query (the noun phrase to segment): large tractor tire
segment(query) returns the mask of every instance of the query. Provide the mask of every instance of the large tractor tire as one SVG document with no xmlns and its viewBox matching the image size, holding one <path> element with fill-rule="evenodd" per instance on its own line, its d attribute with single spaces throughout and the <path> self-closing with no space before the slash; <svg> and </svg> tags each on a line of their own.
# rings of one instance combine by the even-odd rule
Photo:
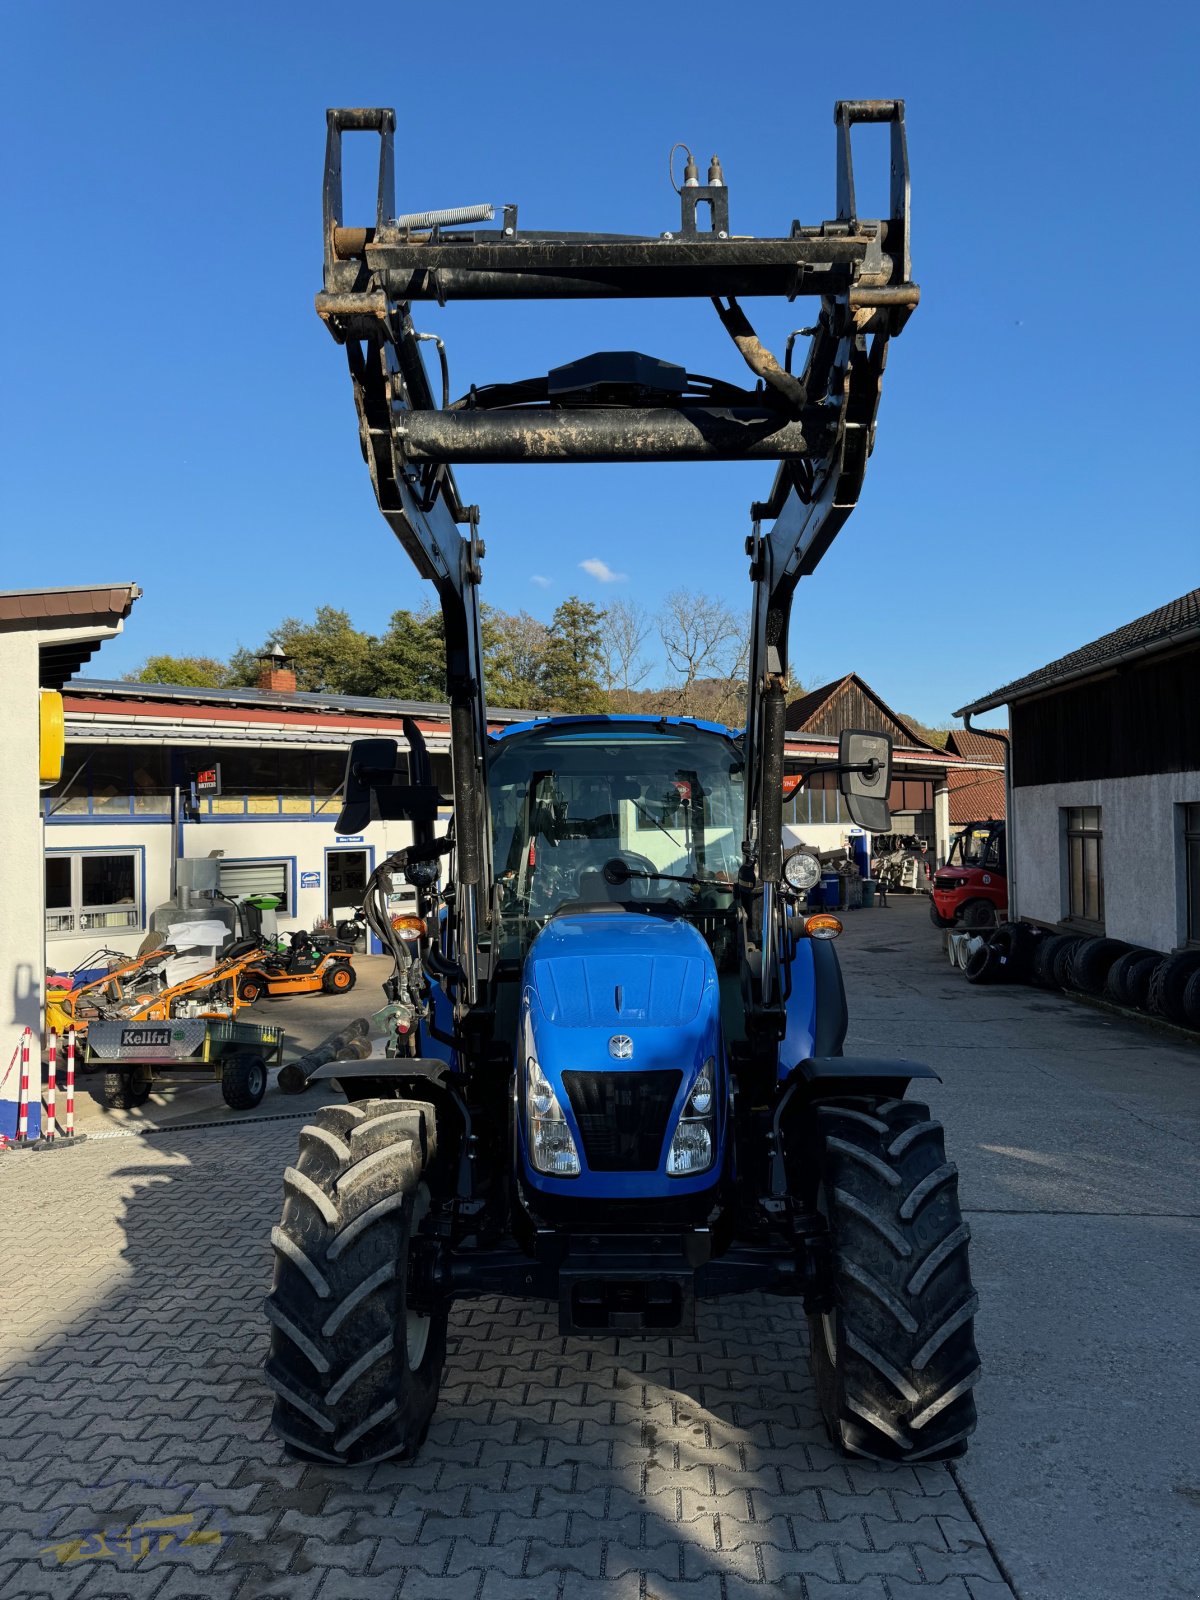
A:
<svg viewBox="0 0 1200 1600">
<path fill-rule="evenodd" d="M 977 1299 L 971 1284 L 967 1251 L 969 1232 L 959 1210 L 956 1167 L 946 1160 L 942 1129 L 921 1102 L 856 1100 L 817 1107 L 817 1206 L 827 1218 L 831 1236 L 834 1291 L 830 1309 L 810 1314 L 811 1358 L 820 1406 L 832 1440 L 853 1455 L 886 1462 L 925 1462 L 961 1456 L 977 1422 L 973 1390 L 981 1371 L 972 1331 Z"/>
<path fill-rule="evenodd" d="M 411 1242 L 430 1206 L 426 1177 L 436 1149 L 435 1112 L 429 1104 L 391 1100 L 372 1100 L 321 1109 L 301 1133 L 298 1163 L 285 1174 L 282 1222 L 272 1233 L 275 1261 L 274 1285 L 265 1307 L 273 1328 L 265 1376 L 276 1397 L 272 1423 L 291 1454 L 301 1459 L 357 1465 L 417 1452 L 436 1406 L 446 1346 L 447 1311 L 444 1303 L 424 1316 L 408 1308 L 408 1271 Z"/>
<path fill-rule="evenodd" d="M 1188 1019 L 1184 1006 L 1184 994 L 1191 976 L 1200 969 L 1200 952 L 1186 951 L 1162 957 L 1153 970 L 1149 984 L 1148 1008 L 1152 1013 L 1180 1026 L 1187 1026 Z"/>
<path fill-rule="evenodd" d="M 1055 986 L 1064 991 L 1074 988 L 1072 980 L 1072 964 L 1075 952 L 1084 939 L 1078 936 L 1068 936 L 1056 952 L 1053 961 L 1053 976 Z"/>
<path fill-rule="evenodd" d="M 1184 1012 L 1188 1026 L 1200 1032 L 1200 968 L 1190 976 L 1185 987 L 1182 1002 Z"/>
<path fill-rule="evenodd" d="M 1033 979 L 1039 986 L 1052 989 L 1057 986 L 1055 968 L 1059 955 L 1074 944 L 1076 936 L 1059 934 L 1053 934 L 1039 941 L 1034 951 L 1031 966 Z"/>
<path fill-rule="evenodd" d="M 1006 980 L 1010 982 L 1030 982 L 1033 957 L 1039 940 L 1039 932 L 1027 924 L 1018 922 L 1003 922 L 991 938 L 990 943 L 1005 969 Z"/>
<path fill-rule="evenodd" d="M 1114 961 L 1107 974 L 1104 993 L 1106 997 L 1121 1006 L 1139 1008 L 1144 1007 L 1148 993 L 1150 976 L 1162 955 L 1134 946 Z"/>
<path fill-rule="evenodd" d="M 1109 971 L 1117 959 L 1128 952 L 1130 947 L 1125 941 L 1098 937 L 1085 940 L 1073 950 L 1070 959 L 1070 986 L 1074 989 L 1093 996 L 1098 996 L 1103 992 Z"/>
<path fill-rule="evenodd" d="M 153 1078 L 148 1068 L 136 1066 L 127 1071 L 106 1071 L 104 1077 L 104 1105 L 110 1109 L 128 1110 L 139 1107 L 148 1101 L 152 1092 Z"/>
</svg>

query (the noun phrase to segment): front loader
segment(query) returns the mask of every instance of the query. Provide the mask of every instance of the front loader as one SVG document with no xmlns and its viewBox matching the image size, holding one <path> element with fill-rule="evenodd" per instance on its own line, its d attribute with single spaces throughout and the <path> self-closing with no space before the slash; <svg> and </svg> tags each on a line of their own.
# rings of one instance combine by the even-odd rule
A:
<svg viewBox="0 0 1200 1600">
<path fill-rule="evenodd" d="M 901 101 L 837 104 L 837 218 L 764 239 L 731 232 L 729 188 L 715 159 L 705 184 L 689 159 L 678 222 L 656 237 L 526 231 L 511 205 L 494 228 L 489 207 L 396 215 L 392 111 L 329 111 L 324 193 L 325 282 L 316 309 L 349 360 L 363 450 L 382 514 L 441 604 L 451 725 L 454 821 L 438 833 L 438 795 L 418 727 L 352 748 L 338 830 L 357 833 L 370 819 L 407 820 L 413 841 L 376 869 L 363 910 L 396 961 L 371 1058 L 319 1067 L 347 1099 L 314 1115 L 287 1175 L 269 1312 L 276 1431 L 298 1457 L 355 1465 L 417 1450 L 435 1409 L 452 1301 L 498 1294 L 555 1300 L 563 1335 L 691 1335 L 697 1300 L 744 1291 L 803 1298 L 816 1388 L 830 1437 L 850 1454 L 897 1463 L 955 1457 L 975 1426 L 973 1312 L 967 1237 L 940 1126 L 907 1087 L 935 1074 L 915 1061 L 845 1056 L 846 1001 L 835 949 L 836 919 L 802 911 L 813 859 L 782 849 L 784 723 L 791 602 L 856 504 L 873 439 L 886 353 L 919 301 L 909 264 L 909 170 Z M 747 544 L 753 598 L 746 721 L 736 729 L 684 717 L 552 716 L 490 732 L 484 696 L 479 597 L 484 552 L 477 509 L 460 499 L 455 464 L 762 459 L 776 466 L 767 499 L 752 506 Z M 447 346 L 414 321 L 431 302 L 708 298 L 750 372 L 741 384 L 634 351 L 600 352 L 528 379 L 474 383 L 452 400 Z M 844 732 L 838 779 L 857 822 L 886 831 L 891 751 L 884 735 Z M 889 216 L 858 216 L 850 134 L 861 121 L 887 124 L 892 148 Z M 779 361 L 758 338 L 742 299 L 814 300 L 804 366 Z M 345 225 L 340 163 L 345 133 L 376 135 L 381 159 L 374 226 Z M 416 915 L 391 919 L 387 896 L 398 878 L 416 891 Z M 439 381 L 431 382 L 421 344 L 436 346 Z"/>
</svg>

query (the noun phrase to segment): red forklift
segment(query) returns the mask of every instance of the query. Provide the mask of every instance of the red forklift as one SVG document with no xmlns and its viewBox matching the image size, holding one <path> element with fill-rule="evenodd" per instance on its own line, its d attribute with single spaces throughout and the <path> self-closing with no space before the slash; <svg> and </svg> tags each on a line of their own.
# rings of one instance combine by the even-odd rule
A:
<svg viewBox="0 0 1200 1600">
<path fill-rule="evenodd" d="M 939 928 L 958 926 L 974 929 L 995 927 L 1006 916 L 1008 899 L 1006 844 L 1006 824 L 1002 819 L 966 823 L 953 841 L 947 862 L 934 873 L 930 909 L 931 921 Z"/>
</svg>

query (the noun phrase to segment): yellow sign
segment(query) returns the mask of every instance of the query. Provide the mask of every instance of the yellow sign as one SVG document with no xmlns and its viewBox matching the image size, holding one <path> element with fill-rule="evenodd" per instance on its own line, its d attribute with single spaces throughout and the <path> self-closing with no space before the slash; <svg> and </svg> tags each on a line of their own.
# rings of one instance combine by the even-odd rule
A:
<svg viewBox="0 0 1200 1600">
<path fill-rule="evenodd" d="M 55 783 L 61 780 L 65 747 L 65 728 L 62 696 L 57 691 L 42 689 L 40 693 L 40 721 L 39 778 L 41 783 Z"/>
</svg>

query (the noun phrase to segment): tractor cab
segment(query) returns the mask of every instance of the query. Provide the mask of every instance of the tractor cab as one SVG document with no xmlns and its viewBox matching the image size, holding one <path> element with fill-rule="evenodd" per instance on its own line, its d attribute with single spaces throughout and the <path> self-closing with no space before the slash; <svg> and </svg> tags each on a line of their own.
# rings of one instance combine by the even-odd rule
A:
<svg viewBox="0 0 1200 1600">
<path fill-rule="evenodd" d="M 518 1118 L 524 1180 L 543 1216 L 585 1185 L 592 1196 L 638 1200 L 697 1198 L 702 1216 L 712 1203 L 704 1198 L 721 1176 L 727 1072 L 721 993 L 739 995 L 734 885 L 740 863 L 744 762 L 729 730 L 680 719 L 596 718 L 541 723 L 510 731 L 496 741 L 489 774 L 501 958 L 519 959 L 523 976 L 498 1033 L 514 1040 L 514 1072 L 526 1115 Z"/>
</svg>

